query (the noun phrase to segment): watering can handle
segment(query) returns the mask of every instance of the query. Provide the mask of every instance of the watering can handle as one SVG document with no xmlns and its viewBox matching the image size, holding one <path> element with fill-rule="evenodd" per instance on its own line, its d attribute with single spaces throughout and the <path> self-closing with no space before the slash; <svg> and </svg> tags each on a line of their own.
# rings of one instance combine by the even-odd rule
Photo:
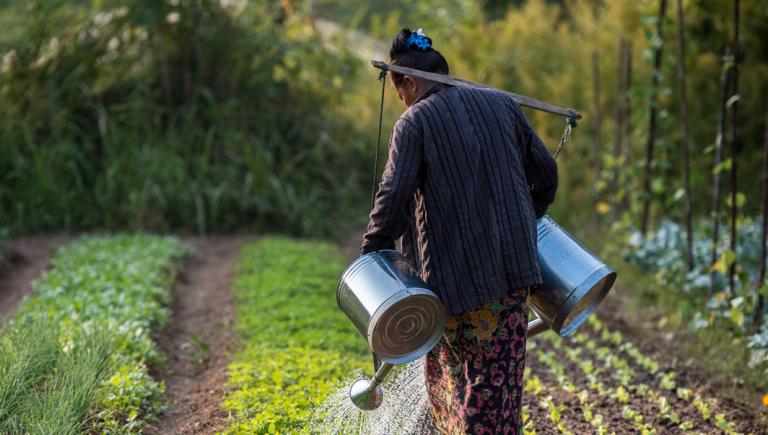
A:
<svg viewBox="0 0 768 435">
<path fill-rule="evenodd" d="M 551 328 L 547 325 L 535 309 L 532 309 L 535 316 L 535 319 L 529 322 L 527 328 L 527 337 L 529 338 L 539 334 L 547 331 Z"/>
</svg>

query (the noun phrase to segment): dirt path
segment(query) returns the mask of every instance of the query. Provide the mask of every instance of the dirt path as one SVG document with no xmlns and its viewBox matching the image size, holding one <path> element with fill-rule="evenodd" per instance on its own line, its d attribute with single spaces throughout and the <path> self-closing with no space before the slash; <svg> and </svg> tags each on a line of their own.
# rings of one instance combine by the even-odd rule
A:
<svg viewBox="0 0 768 435">
<path fill-rule="evenodd" d="M 217 236 L 206 238 L 188 238 L 183 241 L 194 249 L 196 256 L 184 268 L 174 289 L 174 300 L 170 325 L 156 337 L 167 358 L 167 362 L 155 375 L 165 382 L 169 409 L 157 423 L 146 425 L 145 432 L 151 434 L 216 433 L 227 416 L 219 407 L 227 377 L 226 367 L 230 360 L 234 345 L 232 330 L 234 312 L 232 300 L 231 284 L 242 238 Z"/>
<path fill-rule="evenodd" d="M 36 236 L 22 238 L 14 240 L 10 243 L 9 250 L 3 263 L 0 267 L 0 321 L 5 320 L 14 310 L 25 296 L 32 293 L 32 282 L 43 272 L 48 269 L 53 248 L 64 244 L 71 239 L 66 236 Z"/>
</svg>

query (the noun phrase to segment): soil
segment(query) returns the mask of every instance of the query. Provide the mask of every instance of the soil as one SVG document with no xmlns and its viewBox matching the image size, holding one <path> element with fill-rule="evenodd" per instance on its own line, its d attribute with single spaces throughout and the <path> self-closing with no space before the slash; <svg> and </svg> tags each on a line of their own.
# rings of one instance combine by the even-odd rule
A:
<svg viewBox="0 0 768 435">
<path fill-rule="evenodd" d="M 165 381 L 169 409 L 158 421 L 145 426 L 145 434 L 211 434 L 221 430 L 228 416 L 220 407 L 227 379 L 227 369 L 235 344 L 232 328 L 234 316 L 231 287 L 231 283 L 243 238 L 219 236 L 204 238 L 184 238 L 184 242 L 194 249 L 195 258 L 188 262 L 181 272 L 174 289 L 174 300 L 170 325 L 155 337 L 167 357 L 167 362 L 152 375 Z"/>
<path fill-rule="evenodd" d="M 66 243 L 70 238 L 66 236 L 36 236 L 20 238 L 11 241 L 7 252 L 3 254 L 0 263 L 0 325 L 12 314 L 24 297 L 32 293 L 32 282 L 46 270 L 50 267 L 49 263 L 53 249 Z"/>
</svg>

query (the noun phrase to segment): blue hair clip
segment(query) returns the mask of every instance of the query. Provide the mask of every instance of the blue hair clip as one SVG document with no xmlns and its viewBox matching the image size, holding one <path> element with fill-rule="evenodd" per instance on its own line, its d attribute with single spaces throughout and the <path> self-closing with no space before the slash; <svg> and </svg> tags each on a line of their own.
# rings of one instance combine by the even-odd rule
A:
<svg viewBox="0 0 768 435">
<path fill-rule="evenodd" d="M 420 50 L 424 51 L 428 50 L 431 46 L 429 41 L 424 34 L 422 29 L 420 28 L 415 32 L 411 33 L 405 42 L 407 47 L 414 47 L 414 46 Z"/>
</svg>

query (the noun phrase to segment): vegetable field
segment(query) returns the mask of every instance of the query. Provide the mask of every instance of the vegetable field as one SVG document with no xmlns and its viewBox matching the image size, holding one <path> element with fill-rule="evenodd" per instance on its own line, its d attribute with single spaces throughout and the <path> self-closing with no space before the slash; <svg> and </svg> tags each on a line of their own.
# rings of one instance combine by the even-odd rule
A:
<svg viewBox="0 0 768 435">
<path fill-rule="evenodd" d="M 4 432 L 46 433 L 55 428 L 71 433 L 86 431 L 163 433 L 177 428 L 206 433 L 278 433 L 311 432 L 307 425 L 318 418 L 328 397 L 354 379 L 354 371 L 370 372 L 370 356 L 362 338 L 335 305 L 335 284 L 347 261 L 343 248 L 326 242 L 310 242 L 269 236 L 238 247 L 238 243 L 189 239 L 186 244 L 196 247 L 194 257 L 178 240 L 148 236 L 119 236 L 77 240 L 57 250 L 51 261 L 53 268 L 35 281 L 35 292 L 20 306 L 3 332 L 1 376 Z M 674 354 L 674 343 L 625 333 L 620 302 L 609 299 L 604 310 L 572 337 L 564 339 L 548 333 L 529 341 L 525 392 L 526 433 L 697 433 L 760 434 L 768 428 L 764 418 L 732 397 L 722 395 L 701 372 L 681 362 Z M 204 320 L 186 311 L 198 326 L 183 326 L 184 320 L 169 314 L 168 309 L 180 309 L 184 297 L 210 304 L 234 304 L 234 323 Z M 222 283 L 207 282 L 197 290 L 185 280 L 210 274 L 216 260 L 231 257 L 237 261 L 223 261 L 232 269 L 212 274 Z M 220 328 L 231 329 L 237 342 L 224 346 Z M 186 381 L 175 375 L 169 366 L 185 371 Z M 176 291 L 169 290 L 177 275 Z M 182 294 L 180 290 L 208 294 Z M 200 390 L 198 381 L 209 393 Z"/>
<path fill-rule="evenodd" d="M 29 0 L 0 2 L 0 310 L 0 434 L 355 433 L 429 433 L 434 430 L 427 419 L 386 425 L 344 407 L 347 424 L 325 425 L 350 382 L 373 371 L 368 345 L 336 305 L 335 292 L 341 272 L 357 257 L 371 199 L 385 166 L 387 133 L 405 109 L 389 78 L 379 81 L 369 59 L 388 61 L 387 44 L 404 27 L 423 30 L 449 62 L 451 75 L 578 111 L 582 116 L 558 155 L 558 195 L 547 213 L 618 272 L 617 284 L 596 314 L 570 338 L 544 334 L 529 340 L 525 374 L 525 434 L 768 434 L 768 81 L 768 2 L 763 0 L 449 0 L 391 1 L 287 0 L 140 0 L 78 1 Z M 526 117 L 551 152 L 561 143 L 565 119 L 526 107 Z M 385 397 L 401 399 L 400 416 L 429 416 L 427 406 L 416 379 L 409 389 Z M 395 370 L 393 378 L 420 375 L 416 364 Z"/>
</svg>

